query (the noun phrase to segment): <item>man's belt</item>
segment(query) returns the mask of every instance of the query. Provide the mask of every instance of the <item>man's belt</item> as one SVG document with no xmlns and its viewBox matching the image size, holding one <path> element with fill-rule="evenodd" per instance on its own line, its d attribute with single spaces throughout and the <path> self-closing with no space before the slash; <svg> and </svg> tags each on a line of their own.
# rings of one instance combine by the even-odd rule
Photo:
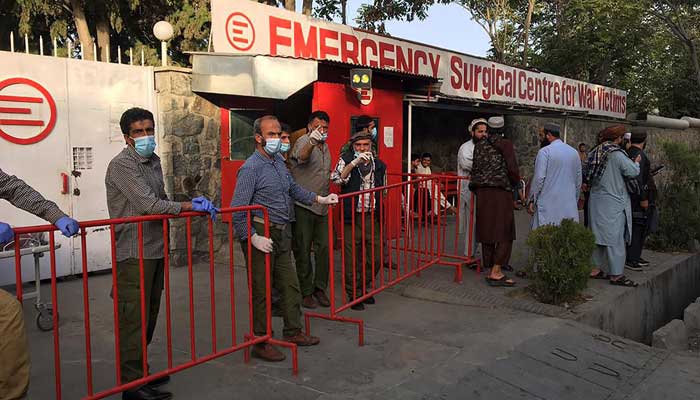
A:
<svg viewBox="0 0 700 400">
<path fill-rule="evenodd" d="M 279 230 L 283 231 L 287 228 L 287 224 L 278 224 L 270 222 L 270 227 Z M 264 225 L 264 220 L 262 217 L 254 216 L 253 218 L 253 222 L 256 222 Z"/>
</svg>

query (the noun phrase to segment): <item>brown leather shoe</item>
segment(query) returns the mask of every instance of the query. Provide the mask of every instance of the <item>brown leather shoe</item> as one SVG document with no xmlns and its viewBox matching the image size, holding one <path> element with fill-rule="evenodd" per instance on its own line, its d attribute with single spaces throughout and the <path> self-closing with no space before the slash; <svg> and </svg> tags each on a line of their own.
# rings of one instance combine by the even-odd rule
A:
<svg viewBox="0 0 700 400">
<path fill-rule="evenodd" d="M 267 343 L 257 344 L 258 345 L 253 346 L 252 352 L 252 356 L 261 359 L 265 361 L 274 362 L 279 362 L 285 360 L 285 355 L 278 350 L 273 346 Z"/>
<path fill-rule="evenodd" d="M 319 305 L 323 307 L 328 307 L 330 306 L 330 302 L 327 296 L 323 290 L 321 289 L 317 289 L 315 293 L 313 295 Z"/>
<path fill-rule="evenodd" d="M 301 304 L 304 308 L 313 309 L 317 308 L 318 306 L 317 302 L 314 299 L 313 295 L 309 295 L 303 297 Z"/>
<path fill-rule="evenodd" d="M 297 344 L 299 346 L 310 346 L 317 345 L 320 341 L 320 339 L 316 337 L 306 335 L 301 332 L 294 336 L 285 336 L 284 339 L 285 341 Z"/>
</svg>

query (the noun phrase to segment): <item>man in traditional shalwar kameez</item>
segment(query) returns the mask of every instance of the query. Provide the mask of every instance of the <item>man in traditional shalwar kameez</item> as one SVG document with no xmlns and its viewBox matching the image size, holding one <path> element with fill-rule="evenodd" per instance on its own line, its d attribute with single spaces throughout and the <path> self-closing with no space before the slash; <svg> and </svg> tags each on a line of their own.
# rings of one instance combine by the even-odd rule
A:
<svg viewBox="0 0 700 400">
<path fill-rule="evenodd" d="M 479 124 L 473 132 L 475 143 L 470 189 L 476 193 L 476 229 L 477 241 L 482 244 L 482 260 L 485 267 L 491 267 L 491 272 L 486 279 L 490 286 L 513 286 L 514 282 L 502 272 L 502 267 L 507 265 L 511 255 L 512 243 L 515 239 L 515 226 L 513 208 L 513 192 L 517 187 L 520 179 L 517 161 L 513 145 L 511 141 L 502 137 L 498 134 L 487 134 L 485 125 Z"/>
<path fill-rule="evenodd" d="M 528 212 L 533 215 L 531 226 L 533 230 L 540 226 L 549 224 L 559 225 L 563 219 L 572 219 L 578 223 L 579 218 L 578 205 L 582 178 L 581 163 L 577 150 L 560 140 L 560 126 L 551 122 L 544 125 L 544 140 L 548 144 L 539 150 L 536 158 L 534 174 L 531 184 L 531 192 L 528 204 Z"/>
<path fill-rule="evenodd" d="M 626 256 L 626 244 L 630 243 L 632 228 L 632 213 L 630 199 L 625 182 L 625 178 L 634 178 L 640 173 L 639 156 L 632 162 L 621 147 L 626 129 L 623 125 L 614 125 L 599 132 L 603 142 L 589 153 L 586 180 L 590 186 L 589 217 L 590 227 L 595 236 L 596 248 L 593 253 L 594 268 L 590 276 L 597 279 L 607 279 L 614 285 L 635 287 L 637 284 L 623 275 Z"/>
</svg>

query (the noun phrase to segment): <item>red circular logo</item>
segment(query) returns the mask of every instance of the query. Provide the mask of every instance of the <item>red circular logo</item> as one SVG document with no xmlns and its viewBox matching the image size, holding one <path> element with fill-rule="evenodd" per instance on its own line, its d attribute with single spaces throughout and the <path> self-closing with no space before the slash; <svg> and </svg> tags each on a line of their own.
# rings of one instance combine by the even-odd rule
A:
<svg viewBox="0 0 700 400">
<path fill-rule="evenodd" d="M 233 12 L 227 19 L 225 29 L 226 27 L 226 36 L 232 47 L 240 51 L 247 51 L 253 46 L 255 39 L 255 30 L 253 24 L 247 16 L 240 12 Z"/>
<path fill-rule="evenodd" d="M 40 84 L 32 80 L 25 78 L 10 78 L 0 82 L 0 137 L 1 137 L 15 144 L 26 145 L 37 143 L 47 137 L 51 132 L 55 126 L 57 114 L 56 105 L 54 100 L 48 91 Z M 23 96 L 4 94 L 1 91 L 11 85 L 26 85 L 38 91 L 43 97 L 31 96 Z M 16 137 L 2 129 L 8 126 L 39 127 L 39 130 L 33 136 L 23 137 Z M 44 103 L 45 100 L 49 108 L 50 114 L 48 121 L 31 118 L 32 110 L 27 105 Z"/>
</svg>

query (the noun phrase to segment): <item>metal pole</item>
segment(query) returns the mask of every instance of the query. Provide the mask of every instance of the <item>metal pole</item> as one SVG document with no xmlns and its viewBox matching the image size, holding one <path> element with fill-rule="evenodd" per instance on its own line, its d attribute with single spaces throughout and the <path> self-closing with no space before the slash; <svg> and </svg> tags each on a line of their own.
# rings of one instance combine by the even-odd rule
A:
<svg viewBox="0 0 700 400">
<path fill-rule="evenodd" d="M 161 45 L 162 61 L 162 65 L 163 67 L 167 66 L 167 42 L 165 41 L 161 41 Z"/>
<path fill-rule="evenodd" d="M 142 47 L 141 50 L 141 66 L 144 66 L 144 51 Z"/>
<path fill-rule="evenodd" d="M 133 48 L 130 48 L 129 51 L 129 65 L 133 65 Z"/>
<path fill-rule="evenodd" d="M 39 39 L 40 55 L 44 55 L 43 37 L 43 36 L 40 35 Z"/>
<path fill-rule="evenodd" d="M 411 165 L 412 159 L 411 161 L 412 147 L 412 110 L 413 106 L 412 101 L 409 101 L 408 108 L 408 132 L 407 155 L 407 168 L 406 173 L 411 174 Z"/>
<path fill-rule="evenodd" d="M 53 41 L 53 53 L 54 57 L 56 57 L 58 56 L 57 51 L 57 40 L 54 36 Z"/>
<path fill-rule="evenodd" d="M 28 35 L 26 34 L 24 35 L 25 43 L 25 53 L 28 54 L 29 54 L 29 46 Z"/>
<path fill-rule="evenodd" d="M 120 45 L 118 45 L 117 50 L 118 51 L 117 58 L 119 64 L 123 63 L 122 62 L 121 54 L 121 50 Z"/>
<path fill-rule="evenodd" d="M 97 61 L 97 48 L 95 40 L 93 38 L 93 61 Z"/>
<path fill-rule="evenodd" d="M 15 53 L 14 38 L 14 34 L 12 30 L 10 33 L 10 44 L 11 52 Z"/>
<path fill-rule="evenodd" d="M 85 53 L 84 49 L 85 47 L 83 43 L 84 42 L 80 42 L 81 50 L 81 59 L 84 60 L 85 58 Z"/>
<path fill-rule="evenodd" d="M 67 42 L 67 58 L 72 58 L 72 40 L 68 39 Z"/>
</svg>

